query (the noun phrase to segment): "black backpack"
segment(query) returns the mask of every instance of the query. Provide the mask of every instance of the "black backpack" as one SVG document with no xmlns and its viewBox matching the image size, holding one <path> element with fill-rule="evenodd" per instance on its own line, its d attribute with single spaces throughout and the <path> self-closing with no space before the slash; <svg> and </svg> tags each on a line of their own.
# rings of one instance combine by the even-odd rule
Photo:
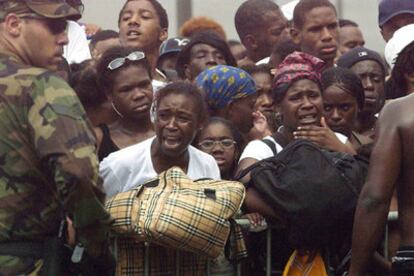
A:
<svg viewBox="0 0 414 276">
<path fill-rule="evenodd" d="M 289 241 L 296 249 L 320 249 L 330 245 L 343 231 L 351 232 L 353 217 L 359 193 L 365 180 L 368 164 L 367 160 L 348 154 L 331 151 L 321 148 L 311 142 L 304 140 L 296 140 L 287 145 L 281 152 L 274 156 L 260 161 L 247 168 L 240 173 L 239 179 L 251 171 L 251 179 L 248 185 L 254 187 L 266 201 L 284 221 L 288 230 Z"/>
</svg>

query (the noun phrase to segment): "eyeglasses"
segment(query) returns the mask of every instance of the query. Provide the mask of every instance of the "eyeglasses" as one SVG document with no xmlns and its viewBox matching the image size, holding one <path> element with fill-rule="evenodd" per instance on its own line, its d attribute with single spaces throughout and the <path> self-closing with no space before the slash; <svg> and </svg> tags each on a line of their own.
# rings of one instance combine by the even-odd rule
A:
<svg viewBox="0 0 414 276">
<path fill-rule="evenodd" d="M 201 148 L 205 150 L 209 150 L 213 149 L 216 144 L 220 145 L 222 148 L 227 149 L 231 148 L 237 143 L 233 140 L 231 139 L 227 139 L 215 140 L 207 139 L 205 140 L 204 140 L 198 144 Z"/>
<path fill-rule="evenodd" d="M 34 20 L 37 20 L 43 22 L 48 29 L 51 33 L 51 34 L 56 35 L 60 34 L 66 31 L 67 27 L 67 23 L 66 19 L 60 19 L 62 18 L 57 19 L 45 18 L 28 15 L 29 16 L 19 16 L 22 18 Z"/>
<path fill-rule="evenodd" d="M 117 58 L 113 60 L 108 64 L 107 68 L 111 70 L 115 70 L 115 69 L 119 68 L 125 64 L 126 60 L 133 61 L 137 61 L 141 60 L 145 58 L 145 54 L 143 52 L 139 51 L 136 51 L 131 53 L 127 56 L 122 58 Z"/>
<path fill-rule="evenodd" d="M 45 19 L 45 23 L 51 33 L 55 35 L 65 32 L 67 28 L 67 21 L 64 19 Z"/>
</svg>

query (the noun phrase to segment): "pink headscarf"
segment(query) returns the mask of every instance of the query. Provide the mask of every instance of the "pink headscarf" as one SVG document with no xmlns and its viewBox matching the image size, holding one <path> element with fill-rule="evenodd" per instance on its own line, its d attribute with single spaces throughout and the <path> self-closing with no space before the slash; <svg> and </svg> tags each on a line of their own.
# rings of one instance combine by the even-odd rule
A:
<svg viewBox="0 0 414 276">
<path fill-rule="evenodd" d="M 276 73 L 273 80 L 273 88 L 276 88 L 284 84 L 290 84 L 295 81 L 299 79 L 308 79 L 320 84 L 320 81 L 322 70 L 325 64 L 322 60 L 309 54 L 301 52 L 296 51 L 286 57 L 279 65 L 276 70 Z"/>
</svg>

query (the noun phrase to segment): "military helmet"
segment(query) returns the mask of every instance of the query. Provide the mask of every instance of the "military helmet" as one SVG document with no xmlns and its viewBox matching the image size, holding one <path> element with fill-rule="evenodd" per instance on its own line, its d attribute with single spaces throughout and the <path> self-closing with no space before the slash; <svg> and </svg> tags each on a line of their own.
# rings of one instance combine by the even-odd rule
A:
<svg viewBox="0 0 414 276">
<path fill-rule="evenodd" d="M 0 19 L 4 19 L 6 15 L 12 12 L 19 13 L 24 13 L 31 12 L 40 17 L 47 18 L 65 18 L 71 20 L 78 20 L 81 16 L 78 10 L 69 5 L 65 0 L 0 0 Z"/>
</svg>

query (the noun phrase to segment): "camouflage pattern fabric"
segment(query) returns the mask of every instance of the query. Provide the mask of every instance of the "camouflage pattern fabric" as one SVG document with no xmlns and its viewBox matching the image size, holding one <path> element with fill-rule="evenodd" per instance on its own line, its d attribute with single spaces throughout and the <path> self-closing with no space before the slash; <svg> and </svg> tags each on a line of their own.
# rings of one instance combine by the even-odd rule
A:
<svg viewBox="0 0 414 276">
<path fill-rule="evenodd" d="M 61 216 L 58 201 L 63 202 L 65 211 L 73 217 L 73 224 L 76 229 L 78 241 L 83 243 L 91 255 L 99 256 L 106 242 L 111 221 L 102 204 L 104 197 L 101 187 L 102 182 L 98 175 L 98 162 L 96 154 L 95 139 L 89 122 L 86 118 L 85 112 L 74 92 L 63 80 L 46 70 L 25 65 L 16 57 L 9 53 L 0 53 L 0 242 L 11 241 L 42 241 L 45 237 L 57 234 Z M 34 267 L 36 260 L 9 256 L 0 256 L 0 275 L 23 273 L 25 269 Z"/>
<path fill-rule="evenodd" d="M 66 18 L 70 20 L 76 20 L 80 19 L 81 15 L 76 9 L 67 4 L 65 0 L 0 0 L 0 20 L 2 20 L 10 13 L 23 14 L 41 18 Z"/>
</svg>

